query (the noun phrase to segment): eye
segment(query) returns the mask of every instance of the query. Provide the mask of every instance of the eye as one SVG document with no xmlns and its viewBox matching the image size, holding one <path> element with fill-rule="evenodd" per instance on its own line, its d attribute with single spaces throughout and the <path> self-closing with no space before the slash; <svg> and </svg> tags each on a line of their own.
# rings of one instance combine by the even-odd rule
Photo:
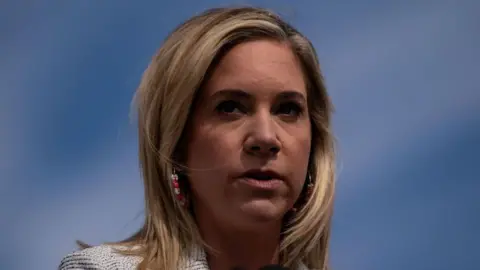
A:
<svg viewBox="0 0 480 270">
<path fill-rule="evenodd" d="M 223 101 L 217 105 L 215 109 L 218 113 L 223 114 L 227 114 L 242 113 L 244 112 L 244 108 L 243 107 L 239 102 L 231 100 L 225 100 L 227 101 Z"/>
<path fill-rule="evenodd" d="M 302 114 L 303 113 L 303 109 L 300 105 L 295 102 L 286 102 L 279 105 L 277 110 L 277 114 L 280 114 L 288 116 L 294 116 L 296 117 Z"/>
</svg>

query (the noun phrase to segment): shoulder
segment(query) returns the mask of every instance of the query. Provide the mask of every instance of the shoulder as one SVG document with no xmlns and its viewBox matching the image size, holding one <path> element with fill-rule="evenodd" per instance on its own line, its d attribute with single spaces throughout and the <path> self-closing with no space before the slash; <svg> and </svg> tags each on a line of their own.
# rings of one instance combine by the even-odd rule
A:
<svg viewBox="0 0 480 270">
<path fill-rule="evenodd" d="M 85 269 L 93 270 L 128 269 L 134 269 L 141 261 L 140 257 L 122 255 L 117 252 L 123 248 L 119 247 L 113 247 L 109 245 L 101 245 L 88 248 L 78 251 L 69 254 L 62 259 L 58 268 L 58 270 L 87 270 Z"/>
</svg>

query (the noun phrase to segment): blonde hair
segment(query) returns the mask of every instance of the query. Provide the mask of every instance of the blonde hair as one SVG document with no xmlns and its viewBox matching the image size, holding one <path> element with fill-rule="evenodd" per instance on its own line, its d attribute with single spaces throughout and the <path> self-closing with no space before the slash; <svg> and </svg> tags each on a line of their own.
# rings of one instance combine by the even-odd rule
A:
<svg viewBox="0 0 480 270">
<path fill-rule="evenodd" d="M 281 244 L 281 263 L 286 266 L 293 266 L 301 261 L 313 269 L 328 269 L 328 246 L 334 194 L 334 141 L 330 127 L 332 107 L 324 85 L 316 53 L 310 41 L 300 33 L 273 13 L 264 9 L 249 7 L 221 8 L 211 9 L 186 21 L 170 34 L 145 71 L 135 97 L 138 115 L 139 151 L 145 191 L 145 225 L 133 236 L 116 244 L 131 246 L 136 245 L 142 247 L 122 252 L 126 254 L 141 256 L 143 260 L 138 269 L 176 269 L 179 263 L 185 260 L 189 247 L 200 245 L 205 247 L 191 213 L 176 202 L 169 178 L 172 171 L 172 166 L 178 162 L 175 158 L 196 97 L 199 91 L 220 58 L 231 48 L 240 43 L 257 39 L 269 39 L 287 43 L 301 63 L 308 91 L 308 97 L 312 128 L 312 147 L 309 170 L 314 183 L 313 193 L 299 211 L 286 224 Z"/>
</svg>

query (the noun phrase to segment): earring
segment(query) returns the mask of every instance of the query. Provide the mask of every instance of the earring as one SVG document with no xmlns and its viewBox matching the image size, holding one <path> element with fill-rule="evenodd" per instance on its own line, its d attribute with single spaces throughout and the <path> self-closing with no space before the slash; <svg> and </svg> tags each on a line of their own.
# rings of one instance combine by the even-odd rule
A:
<svg viewBox="0 0 480 270">
<path fill-rule="evenodd" d="M 312 181 L 311 174 L 308 175 L 308 180 L 309 182 L 307 186 L 306 192 L 307 200 L 312 194 L 314 189 L 314 185 Z"/>
<path fill-rule="evenodd" d="M 179 179 L 178 175 L 175 170 L 174 168 L 171 177 L 172 185 L 175 196 L 177 200 L 180 204 L 182 206 L 186 206 L 186 200 L 185 196 L 181 193 L 181 191 L 178 179 Z"/>
<path fill-rule="evenodd" d="M 308 183 L 305 192 L 305 196 L 302 201 L 301 199 L 300 205 L 305 204 L 308 200 L 312 194 L 313 193 L 314 185 L 311 176 L 311 174 L 308 174 Z M 300 209 L 296 206 L 295 206 L 290 210 L 294 213 L 295 213 Z"/>
</svg>

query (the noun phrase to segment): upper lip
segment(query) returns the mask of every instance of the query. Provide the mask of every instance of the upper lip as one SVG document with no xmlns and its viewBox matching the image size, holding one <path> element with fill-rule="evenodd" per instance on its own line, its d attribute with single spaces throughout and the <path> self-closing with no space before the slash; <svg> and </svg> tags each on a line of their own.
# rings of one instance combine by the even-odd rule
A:
<svg viewBox="0 0 480 270">
<path fill-rule="evenodd" d="M 283 176 L 276 172 L 272 170 L 271 170 L 252 169 L 242 173 L 241 177 L 246 178 L 250 178 L 260 180 L 267 180 L 276 179 L 283 180 Z"/>
</svg>

